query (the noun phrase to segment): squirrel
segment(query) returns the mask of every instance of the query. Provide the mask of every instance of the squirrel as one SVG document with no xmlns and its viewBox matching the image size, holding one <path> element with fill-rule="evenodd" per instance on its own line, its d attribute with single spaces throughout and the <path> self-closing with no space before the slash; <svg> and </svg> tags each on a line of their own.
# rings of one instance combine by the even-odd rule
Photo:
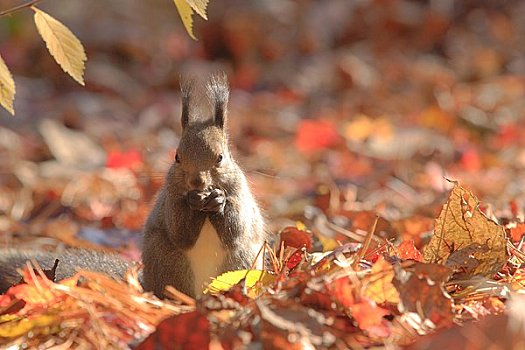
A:
<svg viewBox="0 0 525 350">
<path fill-rule="evenodd" d="M 262 268 L 264 257 L 258 255 L 267 237 L 260 209 L 250 189 L 245 175 L 233 158 L 229 148 L 226 125 L 229 89 L 225 73 L 211 76 L 207 84 L 207 91 L 213 106 L 212 118 L 204 119 L 196 113 L 194 102 L 194 82 L 190 80 L 181 82 L 182 110 L 181 122 L 182 134 L 175 159 L 168 172 L 145 225 L 142 252 L 143 269 L 141 279 L 144 289 L 162 298 L 165 287 L 169 285 L 192 297 L 199 296 L 208 281 L 224 272 L 237 269 Z M 132 264 L 117 255 L 74 249 L 67 250 L 61 254 L 0 249 L 0 291 L 5 290 L 14 281 L 14 271 L 32 257 L 45 268 L 53 265 L 55 258 L 65 260 L 58 265 L 57 279 L 73 275 L 75 267 L 104 272 L 116 278 L 122 278 L 125 272 Z"/>
</svg>

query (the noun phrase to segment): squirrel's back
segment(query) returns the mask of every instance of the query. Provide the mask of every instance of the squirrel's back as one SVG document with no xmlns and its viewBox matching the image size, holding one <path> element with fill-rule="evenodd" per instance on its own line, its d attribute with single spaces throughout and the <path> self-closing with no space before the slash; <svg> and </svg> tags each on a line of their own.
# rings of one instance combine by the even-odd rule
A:
<svg viewBox="0 0 525 350">
<path fill-rule="evenodd" d="M 57 258 L 59 261 L 55 273 L 56 281 L 72 276 L 79 270 L 88 270 L 92 271 L 103 272 L 115 278 L 122 279 L 127 270 L 134 264 L 117 254 L 81 249 L 68 249 L 58 252 L 39 251 L 33 250 L 5 249 L 0 249 L 0 293 L 4 293 L 10 286 L 20 281 L 22 276 L 16 270 L 25 266 L 28 260 L 35 260 L 43 270 L 51 270 Z"/>
</svg>

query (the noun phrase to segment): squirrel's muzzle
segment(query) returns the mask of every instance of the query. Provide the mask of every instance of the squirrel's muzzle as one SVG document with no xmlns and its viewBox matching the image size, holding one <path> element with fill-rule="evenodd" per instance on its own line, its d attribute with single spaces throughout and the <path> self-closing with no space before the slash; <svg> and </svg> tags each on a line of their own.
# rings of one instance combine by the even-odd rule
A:
<svg viewBox="0 0 525 350">
<path fill-rule="evenodd" d="M 210 179 L 206 171 L 200 171 L 199 173 L 193 174 L 188 175 L 187 179 L 186 180 L 188 187 L 192 190 L 197 190 L 201 191 L 209 187 L 210 183 Z"/>
</svg>

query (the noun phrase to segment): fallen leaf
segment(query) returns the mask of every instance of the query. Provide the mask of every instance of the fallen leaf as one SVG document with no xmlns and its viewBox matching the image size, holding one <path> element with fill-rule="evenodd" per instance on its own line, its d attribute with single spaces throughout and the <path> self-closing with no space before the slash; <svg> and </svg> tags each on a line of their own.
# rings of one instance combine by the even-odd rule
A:
<svg viewBox="0 0 525 350">
<path fill-rule="evenodd" d="M 134 349 L 141 350 L 148 350 L 161 349 L 165 350 L 186 349 L 209 349 L 211 339 L 210 330 L 210 325 L 206 316 L 196 311 L 174 316 L 166 319 L 159 323 L 155 331 L 151 334 L 140 344 Z"/>
<path fill-rule="evenodd" d="M 278 246 L 282 246 L 283 242 L 285 247 L 291 247 L 295 248 L 300 249 L 304 247 L 309 253 L 312 249 L 312 238 L 310 233 L 306 231 L 293 226 L 288 226 L 283 229 L 280 233 L 280 242 L 282 243 Z"/>
<path fill-rule="evenodd" d="M 508 258 L 504 228 L 486 217 L 479 209 L 479 203 L 476 197 L 456 183 L 435 224 L 434 234 L 430 242 L 423 250 L 423 260 L 427 262 L 437 262 L 444 264 L 453 252 L 475 244 L 482 246 L 486 245 L 487 249 L 475 251 L 474 257 L 477 261 L 477 266 L 471 270 L 469 274 L 480 274 L 486 276 L 491 276 L 502 268 Z"/>
<path fill-rule="evenodd" d="M 381 255 L 372 267 L 370 271 L 370 275 L 367 276 L 363 282 L 363 295 L 372 300 L 378 304 L 388 303 L 397 304 L 399 301 L 399 293 L 392 283 L 395 273 L 392 265 L 385 260 Z"/>
<path fill-rule="evenodd" d="M 301 151 L 307 153 L 331 147 L 336 145 L 340 142 L 341 138 L 335 125 L 329 121 L 323 120 L 302 120 L 297 127 L 297 132 L 295 142 L 297 148 Z"/>
<path fill-rule="evenodd" d="M 423 258 L 421 252 L 415 247 L 414 242 L 413 240 L 404 240 L 400 245 L 395 248 L 397 256 L 402 259 L 405 260 L 414 260 L 420 262 L 424 259 Z"/>
<path fill-rule="evenodd" d="M 365 298 L 360 302 L 353 305 L 351 309 L 351 313 L 361 329 L 367 331 L 372 337 L 387 337 L 390 333 L 387 323 L 383 317 L 391 313 L 389 311 L 378 306 L 374 301 Z"/>
<path fill-rule="evenodd" d="M 403 313 L 417 313 L 422 321 L 430 320 L 434 326 L 439 328 L 452 325 L 453 319 L 453 299 L 444 291 L 444 277 L 450 273 L 448 269 L 436 264 L 432 264 L 416 263 L 414 269 L 405 269 L 399 268 L 395 270 L 396 275 L 392 282 L 399 292 L 400 297 L 400 301 L 398 305 L 399 311 Z"/>
<path fill-rule="evenodd" d="M 226 291 L 240 282 L 244 279 L 245 286 L 247 287 L 249 296 L 254 297 L 257 295 L 256 284 L 259 283 L 262 285 L 268 285 L 275 281 L 275 276 L 268 273 L 268 272 L 260 270 L 238 270 L 236 271 L 230 271 L 222 274 L 213 279 L 204 292 L 205 293 L 218 293 L 222 291 Z"/>
</svg>

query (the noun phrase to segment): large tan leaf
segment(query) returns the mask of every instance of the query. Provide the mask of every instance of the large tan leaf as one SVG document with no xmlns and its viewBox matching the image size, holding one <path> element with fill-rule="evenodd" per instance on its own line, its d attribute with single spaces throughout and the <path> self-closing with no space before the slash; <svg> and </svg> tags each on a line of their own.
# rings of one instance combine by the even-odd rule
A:
<svg viewBox="0 0 525 350">
<path fill-rule="evenodd" d="M 192 8 L 186 0 L 174 0 L 174 2 L 176 6 L 182 21 L 188 33 L 192 39 L 197 40 L 194 34 L 193 33 L 193 20 L 192 16 L 193 14 L 193 10 Z"/>
<path fill-rule="evenodd" d="M 209 2 L 209 0 L 186 0 L 186 1 L 195 12 L 200 15 L 203 19 L 207 20 L 206 10 Z"/>
<path fill-rule="evenodd" d="M 15 83 L 12 76 L 7 67 L 1 56 L 0 57 L 0 104 L 8 111 L 14 116 L 14 109 L 13 104 L 15 93 Z"/>
<path fill-rule="evenodd" d="M 84 63 L 87 59 L 84 49 L 79 39 L 64 25 L 46 13 L 33 6 L 32 8 L 35 12 L 34 20 L 39 33 L 45 42 L 49 51 L 56 61 L 62 68 L 67 73 L 83 86 L 84 82 L 83 76 L 85 67 Z"/>
<path fill-rule="evenodd" d="M 488 218 L 479 210 L 479 203 L 476 197 L 469 191 L 463 188 L 456 183 L 435 224 L 434 234 L 429 243 L 425 248 L 423 254 L 424 262 L 435 262 L 443 264 L 458 266 L 458 258 L 469 255 L 470 261 L 463 259 L 468 266 L 464 266 L 466 272 L 470 275 L 478 275 L 490 276 L 502 268 L 507 260 L 506 240 L 504 228 Z"/>
</svg>

